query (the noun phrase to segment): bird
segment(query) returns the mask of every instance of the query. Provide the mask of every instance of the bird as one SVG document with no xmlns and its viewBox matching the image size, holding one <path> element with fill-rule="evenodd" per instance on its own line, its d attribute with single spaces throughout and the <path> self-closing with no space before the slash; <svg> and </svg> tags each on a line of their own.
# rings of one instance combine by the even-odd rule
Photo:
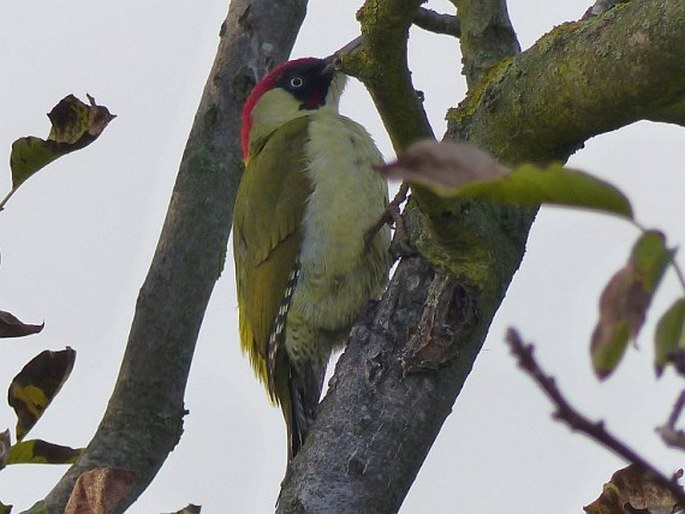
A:
<svg viewBox="0 0 685 514">
<path fill-rule="evenodd" d="M 348 77 L 336 69 L 333 56 L 326 58 L 302 57 L 277 66 L 255 85 L 243 106 L 241 140 L 245 168 L 236 194 L 233 223 L 233 245 L 237 291 L 240 343 L 271 402 L 281 407 L 287 431 L 288 463 L 299 452 L 316 417 L 326 369 L 332 351 L 342 348 L 358 315 L 368 301 L 379 298 L 387 285 L 390 265 L 390 227 L 370 230 L 384 214 L 388 201 L 387 182 L 372 169 L 384 160 L 365 127 L 339 113 L 339 101 Z"/>
</svg>

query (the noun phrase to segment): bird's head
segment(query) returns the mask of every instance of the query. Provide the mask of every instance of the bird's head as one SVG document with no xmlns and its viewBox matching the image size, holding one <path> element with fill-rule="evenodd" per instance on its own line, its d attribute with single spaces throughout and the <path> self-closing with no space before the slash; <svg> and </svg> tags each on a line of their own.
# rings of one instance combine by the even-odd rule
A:
<svg viewBox="0 0 685 514">
<path fill-rule="evenodd" d="M 315 58 L 302 58 L 284 63 L 275 68 L 255 85 L 244 105 L 242 113 L 242 143 L 243 159 L 248 160 L 250 142 L 264 137 L 280 126 L 289 121 L 324 109 L 337 112 L 340 97 L 346 82 L 346 76 L 335 70 L 332 58 L 321 59 Z"/>
</svg>

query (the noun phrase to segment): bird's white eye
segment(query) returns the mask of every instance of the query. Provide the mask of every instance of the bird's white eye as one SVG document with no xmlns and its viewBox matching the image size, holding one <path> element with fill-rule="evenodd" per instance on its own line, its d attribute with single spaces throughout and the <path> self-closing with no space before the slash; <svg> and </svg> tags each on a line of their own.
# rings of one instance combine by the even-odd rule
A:
<svg viewBox="0 0 685 514">
<path fill-rule="evenodd" d="M 304 82 L 302 78 L 300 77 L 294 77 L 290 79 L 290 86 L 294 88 L 298 88 L 302 86 Z"/>
</svg>

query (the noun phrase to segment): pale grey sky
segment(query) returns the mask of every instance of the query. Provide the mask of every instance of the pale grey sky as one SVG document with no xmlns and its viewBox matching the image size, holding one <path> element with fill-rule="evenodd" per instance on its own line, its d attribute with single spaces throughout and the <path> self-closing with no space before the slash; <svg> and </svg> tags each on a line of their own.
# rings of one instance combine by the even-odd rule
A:
<svg viewBox="0 0 685 514">
<path fill-rule="evenodd" d="M 97 2 L 78 0 L 5 0 L 0 6 L 0 69 L 4 70 L 0 99 L 0 162 L 7 162 L 11 141 L 26 134 L 48 135 L 47 111 L 67 93 L 90 94 L 119 116 L 93 146 L 58 160 L 25 184 L 0 215 L 0 306 L 28 322 L 47 321 L 41 335 L 1 342 L 0 384 L 7 383 L 28 360 L 43 349 L 75 348 L 78 353 L 74 373 L 31 436 L 77 447 L 88 442 L 104 410 L 117 373 L 135 303 L 157 239 L 184 144 L 217 44 L 219 27 L 228 7 L 225 1 L 183 2 L 176 0 Z M 577 407 L 589 415 L 605 417 L 609 427 L 669 473 L 682 464 L 681 455 L 664 449 L 652 429 L 666 417 L 680 385 L 670 370 L 660 382 L 653 380 L 651 338 L 655 316 L 650 317 L 640 340 L 640 351 L 630 350 L 618 373 L 604 384 L 597 384 L 589 366 L 588 341 L 597 316 L 597 297 L 607 279 L 624 262 L 637 233 L 631 226 L 614 218 L 568 210 L 544 208 L 533 230 L 527 253 L 471 375 L 403 507 L 403 514 L 464 512 L 485 513 L 506 506 L 510 511 L 534 514 L 577 512 L 599 494 L 603 482 L 624 463 L 550 419 L 551 407 L 528 378 L 520 373 L 502 341 L 507 326 L 513 325 L 538 345 L 537 355 Z M 185 434 L 156 479 L 130 513 L 170 512 L 191 502 L 203 505 L 203 513 L 271 512 L 285 465 L 285 435 L 279 410 L 271 408 L 238 347 L 231 257 L 215 290 L 199 340 L 188 387 Z M 643 123 L 591 140 L 570 163 L 611 180 L 629 194 L 641 223 L 666 230 L 671 247 L 684 242 L 681 206 L 685 184 L 682 174 L 683 128 Z M 412 31 L 410 60 L 416 86 L 425 92 L 427 109 L 438 135 L 444 131 L 444 110 L 462 99 L 464 89 L 457 43 L 450 38 Z M 313 2 L 293 55 L 327 55 L 358 34 L 354 15 L 359 2 Z M 581 17 L 591 0 L 510 0 L 510 13 L 524 49 L 555 25 Z M 17 512 L 43 497 L 66 468 L 61 466 L 13 466 L 0 472 L 0 501 L 16 504 Z M 368 96 L 358 84 L 351 84 L 341 110 L 369 128 L 387 157 L 394 156 Z M 673 275 L 669 273 L 655 301 L 654 312 L 663 311 L 679 293 Z M 14 414 L 0 401 L 0 429 L 14 424 Z M 451 5 L 445 0 L 430 5 L 446 11 Z M 3 188 L 9 189 L 8 170 Z"/>
</svg>

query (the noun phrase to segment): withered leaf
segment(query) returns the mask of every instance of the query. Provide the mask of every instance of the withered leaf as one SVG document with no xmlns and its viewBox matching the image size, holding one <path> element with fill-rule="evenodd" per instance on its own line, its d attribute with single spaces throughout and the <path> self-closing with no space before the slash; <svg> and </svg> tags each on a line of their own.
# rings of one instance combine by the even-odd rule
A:
<svg viewBox="0 0 685 514">
<path fill-rule="evenodd" d="M 672 252 L 666 248 L 664 235 L 656 231 L 645 231 L 634 245 L 628 263 L 612 277 L 602 293 L 599 304 L 600 317 L 592 336 L 590 352 L 595 373 L 601 379 L 607 378 L 616 368 L 623 356 L 630 338 L 636 338 L 644 322 L 647 310 L 663 274 L 672 256 Z"/>
<path fill-rule="evenodd" d="M 44 322 L 40 325 L 26 324 L 22 322 L 12 314 L 8 312 L 0 310 L 0 338 L 20 337 L 37 333 L 41 331 L 44 327 Z"/>
<path fill-rule="evenodd" d="M 380 173 L 390 178 L 403 179 L 426 186 L 437 194 L 448 197 L 477 199 L 517 205 L 524 207 L 536 207 L 542 204 L 551 204 L 592 209 L 632 218 L 633 214 L 629 201 L 617 188 L 606 182 L 581 171 L 566 168 L 559 164 L 552 164 L 545 167 L 525 164 L 511 170 L 501 165 L 491 156 L 469 143 L 457 142 L 436 142 L 429 139 L 412 144 L 396 161 L 377 168 Z"/>
<path fill-rule="evenodd" d="M 71 464 L 77 461 L 82 451 L 82 450 L 47 442 L 39 439 L 18 442 L 9 449 L 9 458 L 7 464 Z"/>
<path fill-rule="evenodd" d="M 628 264 L 613 276 L 602 293 L 599 301 L 600 318 L 593 332 L 591 342 L 591 353 L 594 370 L 599 378 L 604 379 L 611 374 L 622 358 L 629 340 L 631 332 L 631 325 L 641 325 L 644 319 L 644 315 L 648 302 L 648 294 L 641 285 L 634 280 L 634 271 L 632 265 Z"/>
<path fill-rule="evenodd" d="M 602 493 L 598 499 L 583 508 L 587 514 L 616 514 L 642 512 L 653 514 L 671 514 L 675 510 L 677 503 L 670 491 L 666 489 L 659 483 L 655 481 L 653 475 L 632 464 L 617 471 L 613 474 L 609 483 L 604 484 Z"/>
<path fill-rule="evenodd" d="M 17 441 L 21 441 L 28 432 L 35 424 L 60 390 L 62 386 L 69 376 L 74 364 L 76 352 L 68 346 L 64 351 L 43 351 L 26 364 L 19 374 L 15 376 L 10 385 L 8 392 L 8 401 L 17 414 L 16 437 Z"/>
<path fill-rule="evenodd" d="M 111 511 L 126 494 L 134 482 L 136 474 L 130 470 L 107 468 L 96 468 L 88 471 L 79 476 L 73 489 L 64 512 L 68 514 L 105 514 Z"/>
<path fill-rule="evenodd" d="M 83 148 L 93 142 L 99 136 L 110 121 L 116 117 L 104 106 L 97 105 L 93 97 L 87 95 L 90 104 L 87 105 L 73 95 L 68 95 L 59 102 L 48 114 L 52 127 L 46 140 L 33 136 L 29 136 L 17 139 L 12 145 L 10 160 L 10 165 L 12 172 L 13 191 L 17 189 L 21 184 L 38 171 L 54 160 L 73 151 Z"/>
<path fill-rule="evenodd" d="M 445 142 L 439 143 L 432 140 L 422 140 L 413 144 L 394 162 L 378 168 L 379 172 L 391 179 L 404 179 L 416 182 L 434 189 L 440 194 L 449 194 L 465 183 L 502 177 L 510 171 L 505 167 L 500 165 L 492 156 L 469 143 L 461 142 Z"/>
<path fill-rule="evenodd" d="M 52 127 L 47 139 L 60 143 L 64 143 L 75 146 L 73 149 L 82 148 L 98 137 L 107 125 L 117 115 L 112 115 L 106 107 L 97 105 L 94 98 L 88 94 L 89 106 L 84 103 L 72 94 L 70 94 L 59 102 L 48 114 Z"/>
<path fill-rule="evenodd" d="M 201 510 L 201 506 L 192 504 L 189 504 L 189 505 L 182 509 L 170 514 L 200 514 Z"/>
</svg>

